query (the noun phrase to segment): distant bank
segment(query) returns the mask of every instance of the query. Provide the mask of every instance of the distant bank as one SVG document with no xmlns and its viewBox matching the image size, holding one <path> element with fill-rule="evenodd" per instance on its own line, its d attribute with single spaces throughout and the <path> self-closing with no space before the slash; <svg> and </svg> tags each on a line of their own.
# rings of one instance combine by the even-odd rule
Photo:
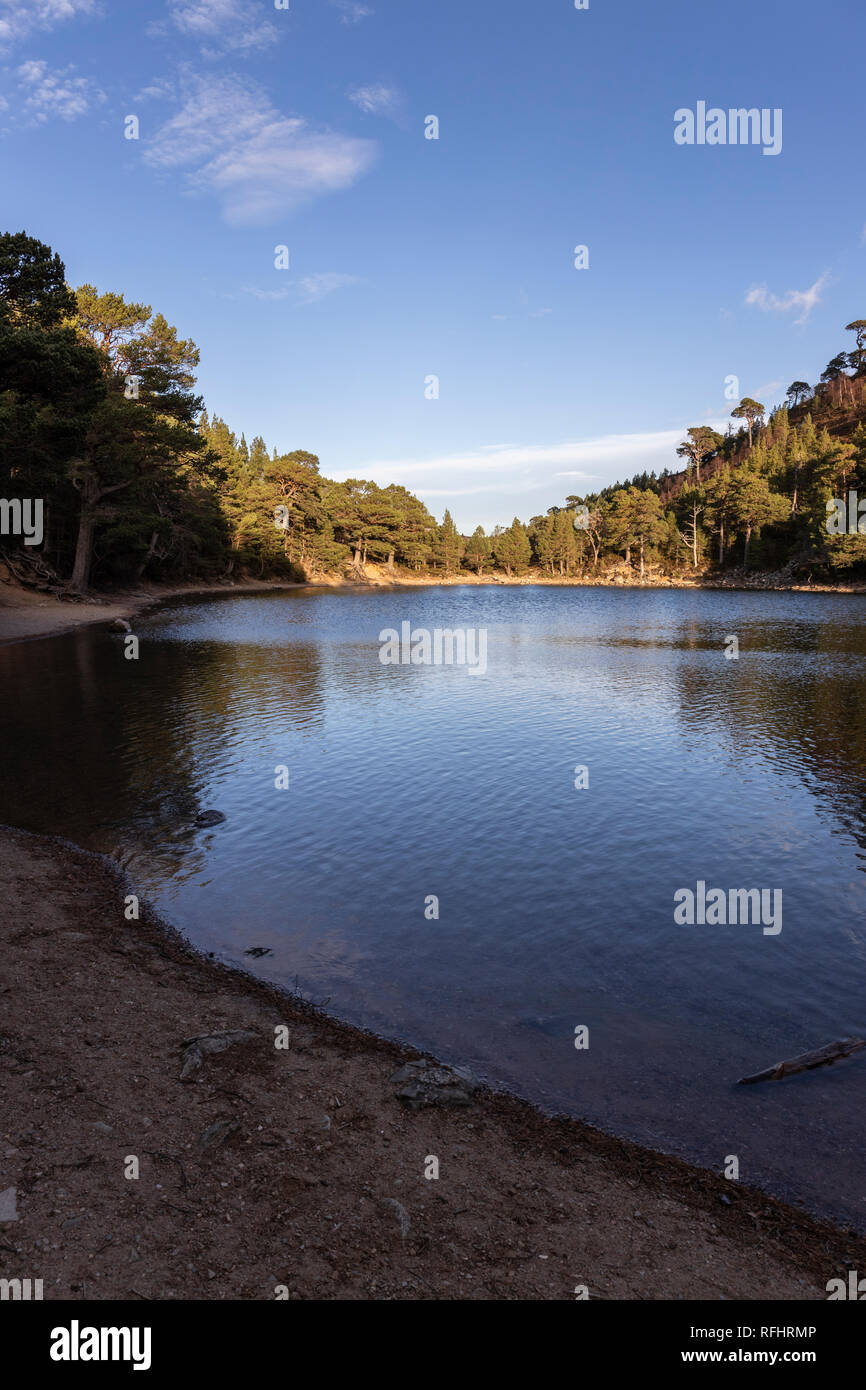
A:
<svg viewBox="0 0 866 1390">
<path fill-rule="evenodd" d="M 363 578 L 324 574 L 304 582 L 238 580 L 233 582 L 141 586 L 136 589 L 94 593 L 82 600 L 61 599 L 8 583 L 0 583 L 0 644 L 57 635 L 85 626 L 128 619 L 150 607 L 173 598 L 287 591 L 298 589 L 339 589 L 489 586 L 542 587 L 611 587 L 653 589 L 717 589 L 854 594 L 866 593 L 866 583 L 835 585 L 784 582 L 782 575 L 767 573 L 727 573 L 722 577 L 675 577 L 647 574 L 644 579 L 620 569 L 591 577 L 542 577 L 536 573 L 510 577 L 502 573 L 445 575 L 419 574 L 369 564 Z"/>
</svg>

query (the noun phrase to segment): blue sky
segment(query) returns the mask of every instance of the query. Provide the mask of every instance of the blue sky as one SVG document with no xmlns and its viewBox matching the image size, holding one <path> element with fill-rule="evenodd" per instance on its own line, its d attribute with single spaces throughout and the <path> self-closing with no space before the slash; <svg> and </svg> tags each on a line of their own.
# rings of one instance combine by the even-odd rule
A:
<svg viewBox="0 0 866 1390">
<path fill-rule="evenodd" d="M 150 303 L 201 347 L 200 387 L 209 410 L 272 446 L 317 452 L 326 475 L 404 482 L 440 517 L 447 505 L 462 530 L 523 517 L 647 467 L 678 466 L 673 449 L 686 426 L 726 419 L 725 378 L 771 405 L 796 377 L 813 381 L 845 341 L 844 324 L 866 314 L 866 200 L 859 157 L 864 22 L 861 4 L 746 1 L 696 5 L 693 0 L 593 0 L 580 12 L 566 0 L 291 0 L 287 10 L 256 0 L 0 0 L 0 172 L 4 230 L 25 229 L 60 251 L 72 285 L 88 281 Z M 783 144 L 776 157 L 753 145 L 676 145 L 674 112 L 698 104 L 783 110 Z M 439 140 L 425 140 L 425 117 L 439 117 Z M 573 267 L 577 244 L 589 246 L 589 268 Z M 273 266 L 278 245 L 289 246 L 290 269 Z M 123 137 L 128 115 L 139 117 L 139 140 Z M 439 377 L 439 399 L 425 398 L 425 380 Z"/>
</svg>

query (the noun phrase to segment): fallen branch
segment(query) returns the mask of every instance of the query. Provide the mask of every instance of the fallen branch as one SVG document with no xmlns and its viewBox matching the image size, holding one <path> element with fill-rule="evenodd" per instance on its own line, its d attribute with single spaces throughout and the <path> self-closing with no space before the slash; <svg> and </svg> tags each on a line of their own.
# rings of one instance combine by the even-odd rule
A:
<svg viewBox="0 0 866 1390">
<path fill-rule="evenodd" d="M 866 1047 L 866 1040 L 854 1037 L 834 1041 L 823 1047 L 781 1062 L 772 1067 L 753 1075 L 741 1078 L 737 1084 L 750 1084 L 768 1080 L 779 1080 L 786 1076 L 832 1063 Z"/>
</svg>

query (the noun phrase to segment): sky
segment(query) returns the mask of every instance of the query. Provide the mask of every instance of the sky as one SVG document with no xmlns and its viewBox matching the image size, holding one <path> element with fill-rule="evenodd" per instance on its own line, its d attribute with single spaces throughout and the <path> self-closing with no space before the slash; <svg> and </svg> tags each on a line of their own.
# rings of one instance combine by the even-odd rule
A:
<svg viewBox="0 0 866 1390">
<path fill-rule="evenodd" d="M 530 516 L 645 469 L 680 466 L 674 451 L 688 425 L 726 426 L 736 393 L 775 405 L 796 378 L 814 383 L 832 355 L 854 342 L 844 325 L 866 315 L 866 199 L 859 157 L 864 19 L 861 0 L 732 0 L 712 5 L 686 0 L 591 0 L 579 11 L 570 0 L 287 0 L 179 0 L 0 0 L 0 230 L 27 230 L 60 253 L 71 285 L 88 282 L 153 306 L 201 349 L 199 384 L 208 411 L 272 448 L 316 452 L 326 476 L 403 483 L 440 519 L 447 506 L 462 532 Z M 763 143 L 677 143 L 674 134 L 701 101 L 709 108 L 781 111 L 781 150 L 765 154 Z M 587 247 L 588 266 L 575 267 L 577 246 Z"/>
</svg>

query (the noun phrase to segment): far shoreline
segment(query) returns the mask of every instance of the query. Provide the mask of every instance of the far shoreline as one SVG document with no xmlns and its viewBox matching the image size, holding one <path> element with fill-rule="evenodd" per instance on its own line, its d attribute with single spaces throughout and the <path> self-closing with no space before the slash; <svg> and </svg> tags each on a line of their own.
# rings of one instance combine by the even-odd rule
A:
<svg viewBox="0 0 866 1390">
<path fill-rule="evenodd" d="M 364 579 L 328 574 L 304 580 L 252 580 L 201 582 L 189 585 L 153 585 L 129 590 L 95 591 L 80 600 L 46 597 L 17 585 L 0 584 L 0 645 L 64 635 L 86 626 L 108 625 L 119 620 L 128 622 L 149 609 L 178 598 L 200 598 L 281 592 L 341 590 L 363 592 L 373 590 L 403 591 L 426 588 L 467 587 L 613 588 L 619 590 L 678 590 L 866 595 L 866 582 L 836 585 L 779 583 L 774 574 L 756 573 L 752 578 L 734 573 L 729 577 L 623 577 L 621 571 L 593 577 L 488 574 L 417 575 L 403 572 L 389 573 L 385 567 L 369 565 Z"/>
</svg>

